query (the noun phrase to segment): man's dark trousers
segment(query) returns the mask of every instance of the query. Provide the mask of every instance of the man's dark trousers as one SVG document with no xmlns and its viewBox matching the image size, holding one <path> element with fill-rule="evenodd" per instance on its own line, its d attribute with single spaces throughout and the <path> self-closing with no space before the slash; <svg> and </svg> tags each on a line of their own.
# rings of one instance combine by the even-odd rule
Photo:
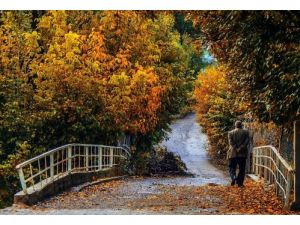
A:
<svg viewBox="0 0 300 225">
<path fill-rule="evenodd" d="M 241 186 L 243 185 L 244 180 L 245 176 L 246 158 L 247 157 L 234 157 L 229 159 L 229 170 L 230 176 L 233 181 L 235 180 L 238 185 Z M 237 164 L 239 167 L 239 172 L 237 177 L 236 174 Z"/>
</svg>

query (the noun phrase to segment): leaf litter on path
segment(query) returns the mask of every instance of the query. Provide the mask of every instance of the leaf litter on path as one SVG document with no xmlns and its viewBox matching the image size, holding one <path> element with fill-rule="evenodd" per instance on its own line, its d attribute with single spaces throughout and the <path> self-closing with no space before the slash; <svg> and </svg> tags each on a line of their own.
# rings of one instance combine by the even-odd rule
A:
<svg viewBox="0 0 300 225">
<path fill-rule="evenodd" d="M 98 208 L 103 210 L 114 209 L 123 209 L 141 212 L 141 211 L 158 213 L 159 214 L 298 214 L 300 213 L 285 210 L 282 203 L 276 196 L 272 190 L 264 189 L 263 184 L 247 179 L 244 188 L 220 185 L 212 183 L 200 186 L 155 185 L 155 181 L 151 184 L 147 183 L 148 186 L 144 186 L 143 180 L 148 178 L 143 179 L 139 178 L 129 178 L 122 180 L 113 181 L 88 187 L 78 192 L 67 192 L 47 200 L 36 205 L 35 209 L 51 210 L 58 209 L 80 209 L 85 210 Z M 140 191 L 151 189 L 151 191 Z"/>
</svg>

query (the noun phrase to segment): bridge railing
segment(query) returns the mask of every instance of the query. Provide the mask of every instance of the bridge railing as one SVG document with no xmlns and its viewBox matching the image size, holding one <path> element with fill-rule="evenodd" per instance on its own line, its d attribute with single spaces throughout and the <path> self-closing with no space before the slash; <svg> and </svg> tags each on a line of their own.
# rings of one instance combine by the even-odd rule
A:
<svg viewBox="0 0 300 225">
<path fill-rule="evenodd" d="M 42 188 L 54 181 L 71 173 L 84 172 L 91 172 L 107 170 L 117 165 L 122 161 L 126 160 L 131 156 L 128 150 L 122 147 L 100 145 L 82 144 L 68 144 L 49 151 L 24 162 L 16 166 L 23 191 L 27 194 Z"/>
<path fill-rule="evenodd" d="M 291 191 L 293 186 L 294 176 L 293 168 L 282 158 L 276 148 L 272 146 L 268 145 L 269 146 L 262 146 L 253 148 L 253 154 L 252 169 L 254 173 L 260 177 L 263 177 L 265 181 L 269 183 L 269 184 L 273 184 L 277 195 L 284 201 L 285 208 L 289 206 L 289 204 Z"/>
</svg>

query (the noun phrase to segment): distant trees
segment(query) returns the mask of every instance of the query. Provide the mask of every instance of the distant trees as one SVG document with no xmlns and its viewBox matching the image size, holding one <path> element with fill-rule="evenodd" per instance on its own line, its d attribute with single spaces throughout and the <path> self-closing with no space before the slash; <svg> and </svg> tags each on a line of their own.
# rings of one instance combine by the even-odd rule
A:
<svg viewBox="0 0 300 225">
<path fill-rule="evenodd" d="M 240 103 L 236 101 L 237 97 L 235 93 L 231 91 L 231 86 L 228 80 L 228 70 L 223 66 L 214 65 L 205 69 L 204 71 L 200 73 L 195 83 L 195 88 L 194 95 L 196 100 L 195 109 L 199 123 L 203 127 L 204 131 L 208 136 L 210 145 L 209 152 L 213 157 L 217 157 L 219 159 L 224 159 L 228 148 L 227 133 L 232 127 L 236 119 L 245 113 L 245 106 L 242 101 Z"/>
</svg>

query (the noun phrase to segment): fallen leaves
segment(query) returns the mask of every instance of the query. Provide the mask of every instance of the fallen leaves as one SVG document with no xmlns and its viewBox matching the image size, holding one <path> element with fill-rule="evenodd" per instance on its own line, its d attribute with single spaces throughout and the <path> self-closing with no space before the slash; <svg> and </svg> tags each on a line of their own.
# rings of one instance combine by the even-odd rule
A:
<svg viewBox="0 0 300 225">
<path fill-rule="evenodd" d="M 267 190 L 263 188 L 263 184 L 249 180 L 246 180 L 244 188 L 233 187 L 229 186 L 224 186 L 208 187 L 207 190 L 208 190 L 207 194 L 214 196 L 220 199 L 224 204 L 219 208 L 222 215 L 223 214 L 230 214 L 233 212 L 238 212 L 241 214 L 295 214 L 295 212 L 290 211 L 283 208 L 283 203 L 276 197 L 275 193 L 271 190 Z"/>
<path fill-rule="evenodd" d="M 39 204 L 39 207 L 51 209 L 80 209 L 87 210 L 91 208 L 104 209 L 102 210 L 123 209 L 142 212 L 146 214 L 150 212 L 161 214 L 273 214 L 296 214 L 298 213 L 283 209 L 283 205 L 272 190 L 265 189 L 262 183 L 258 183 L 250 180 L 246 180 L 244 188 L 219 185 L 212 183 L 202 186 L 187 186 L 165 185 L 154 182 L 147 182 L 147 178 L 139 177 L 122 180 L 118 180 L 87 187 L 79 192 L 67 192 Z"/>
</svg>

